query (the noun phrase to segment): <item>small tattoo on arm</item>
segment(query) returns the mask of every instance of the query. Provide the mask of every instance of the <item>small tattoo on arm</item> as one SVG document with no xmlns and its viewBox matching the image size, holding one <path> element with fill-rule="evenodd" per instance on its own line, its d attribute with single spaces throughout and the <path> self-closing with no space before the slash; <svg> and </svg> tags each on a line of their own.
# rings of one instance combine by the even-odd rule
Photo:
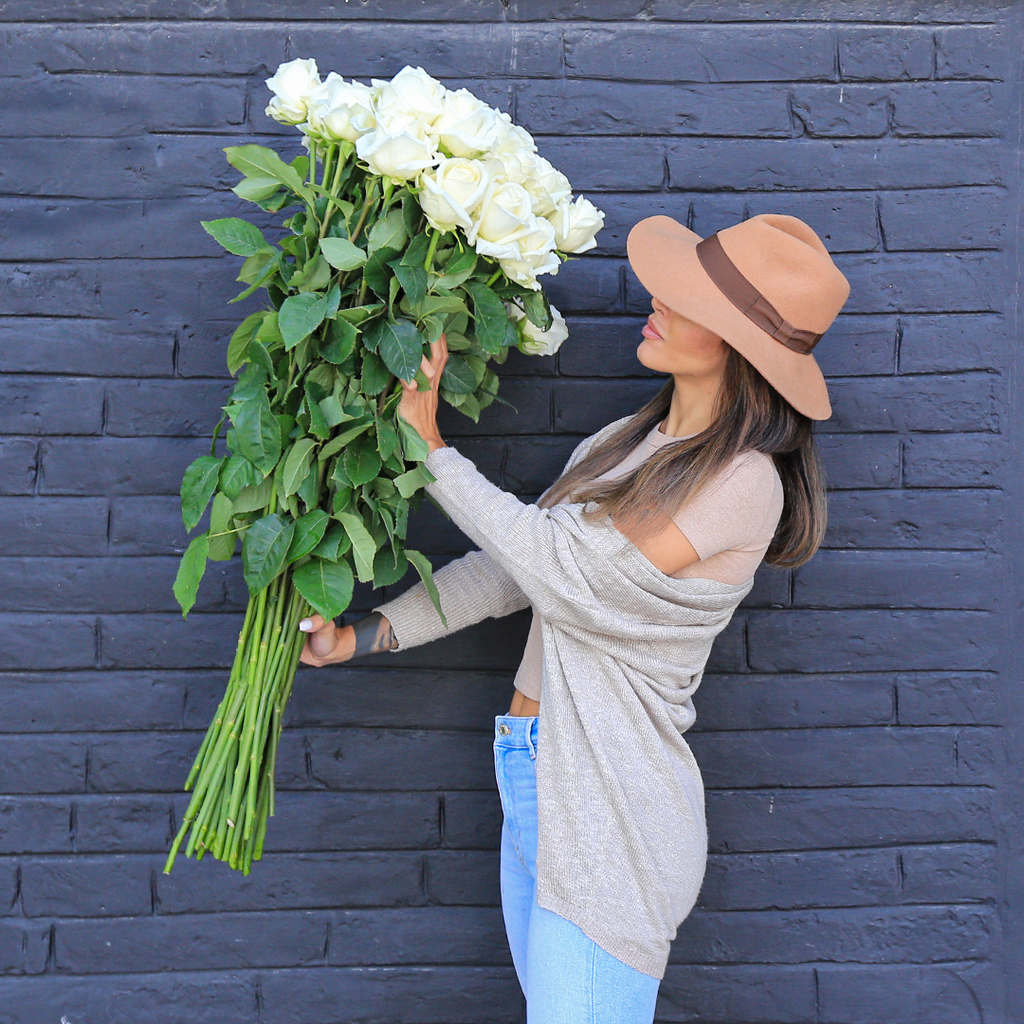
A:
<svg viewBox="0 0 1024 1024">
<path fill-rule="evenodd" d="M 355 649 L 352 657 L 358 657 L 377 652 L 390 649 L 398 645 L 390 622 L 381 612 L 373 612 L 352 624 L 355 636 Z"/>
</svg>

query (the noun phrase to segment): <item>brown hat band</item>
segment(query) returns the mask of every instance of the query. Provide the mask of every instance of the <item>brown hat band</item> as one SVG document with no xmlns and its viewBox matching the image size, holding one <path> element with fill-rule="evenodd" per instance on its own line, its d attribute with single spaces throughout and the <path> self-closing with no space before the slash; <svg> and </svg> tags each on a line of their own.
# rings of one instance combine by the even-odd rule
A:
<svg viewBox="0 0 1024 1024">
<path fill-rule="evenodd" d="M 758 327 L 790 349 L 801 354 L 809 354 L 823 335 L 796 328 L 784 319 L 770 302 L 745 278 L 726 253 L 716 232 L 697 244 L 695 250 L 699 260 L 710 278 L 725 296 Z"/>
</svg>

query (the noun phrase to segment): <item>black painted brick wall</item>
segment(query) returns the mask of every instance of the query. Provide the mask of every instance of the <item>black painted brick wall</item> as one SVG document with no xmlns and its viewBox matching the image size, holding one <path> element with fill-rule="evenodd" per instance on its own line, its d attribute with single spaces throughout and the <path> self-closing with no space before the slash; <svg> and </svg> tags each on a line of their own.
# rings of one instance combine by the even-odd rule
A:
<svg viewBox="0 0 1024 1024">
<path fill-rule="evenodd" d="M 204 450 L 228 381 L 224 342 L 245 309 L 228 305 L 238 260 L 222 255 L 197 222 L 240 212 L 221 147 L 257 139 L 297 153 L 297 134 L 265 118 L 265 79 L 281 61 L 305 55 L 349 77 L 388 76 L 409 61 L 508 110 L 608 216 L 600 247 L 564 268 L 549 288 L 573 332 L 557 358 L 509 358 L 501 391 L 519 410 L 491 407 L 478 425 L 446 409 L 444 433 L 492 479 L 529 500 L 541 491 L 579 438 L 636 407 L 660 383 L 632 356 L 648 300 L 624 262 L 624 235 L 637 218 L 664 211 L 705 234 L 758 211 L 798 214 L 824 236 L 854 287 L 846 311 L 819 350 L 837 409 L 821 434 L 833 493 L 826 549 L 796 574 L 767 570 L 713 653 L 691 741 L 707 778 L 712 852 L 701 903 L 681 928 L 661 992 L 657 1019 L 715 1024 L 967 1024 L 1019 1020 L 1020 819 L 1013 754 L 1020 722 L 1014 588 L 1019 452 L 1012 447 L 1015 249 L 1021 3 L 692 0 L 338 0 L 334 2 L 38 0 L 0 4 L 4 134 L 0 343 L 0 1021 L 10 1024 L 243 1024 L 493 1024 L 525 1020 L 498 909 L 498 802 L 489 758 L 493 714 L 505 712 L 528 617 L 488 622 L 432 646 L 299 676 L 280 763 L 281 796 L 265 859 L 245 881 L 219 863 L 180 861 L 169 878 L 159 869 L 186 798 L 178 790 L 224 682 L 245 598 L 238 562 L 214 566 L 186 623 L 170 588 L 184 538 L 176 495 L 183 467 Z M 439 565 L 468 548 L 463 535 L 426 510 L 411 531 Z M 357 610 L 380 597 L 362 589 Z"/>
</svg>

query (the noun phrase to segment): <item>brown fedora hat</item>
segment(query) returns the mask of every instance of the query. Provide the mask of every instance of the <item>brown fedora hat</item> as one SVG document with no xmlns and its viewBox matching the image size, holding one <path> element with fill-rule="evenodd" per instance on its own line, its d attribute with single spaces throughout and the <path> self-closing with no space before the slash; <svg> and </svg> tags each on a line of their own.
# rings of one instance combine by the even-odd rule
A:
<svg viewBox="0 0 1024 1024">
<path fill-rule="evenodd" d="M 645 289 L 676 312 L 716 333 L 746 358 L 795 409 L 815 420 L 829 419 L 831 408 L 826 383 L 811 350 L 833 321 L 849 295 L 850 286 L 815 233 L 805 222 L 788 215 L 762 214 L 703 238 L 669 216 L 655 215 L 640 221 L 630 231 L 627 240 L 628 261 Z"/>
</svg>

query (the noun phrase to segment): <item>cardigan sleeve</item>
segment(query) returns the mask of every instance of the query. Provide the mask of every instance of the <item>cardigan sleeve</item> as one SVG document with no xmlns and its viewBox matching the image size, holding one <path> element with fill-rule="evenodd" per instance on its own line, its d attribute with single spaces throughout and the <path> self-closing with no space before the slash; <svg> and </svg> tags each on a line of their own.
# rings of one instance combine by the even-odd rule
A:
<svg viewBox="0 0 1024 1024">
<path fill-rule="evenodd" d="M 433 577 L 448 624 L 446 629 L 421 580 L 396 598 L 376 606 L 370 610 L 381 612 L 390 622 L 398 643 L 393 652 L 421 645 L 458 631 L 489 617 L 502 617 L 528 606 L 529 600 L 512 578 L 483 551 L 476 550 L 450 562 L 435 572 Z"/>
</svg>

